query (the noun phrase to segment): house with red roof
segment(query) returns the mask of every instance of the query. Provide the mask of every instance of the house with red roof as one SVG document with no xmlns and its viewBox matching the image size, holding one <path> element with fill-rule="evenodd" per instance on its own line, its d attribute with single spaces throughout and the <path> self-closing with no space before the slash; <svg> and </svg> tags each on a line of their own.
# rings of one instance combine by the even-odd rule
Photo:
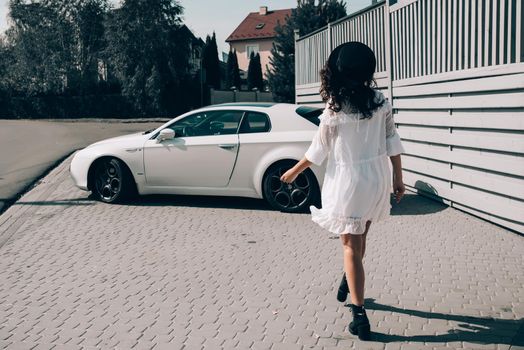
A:
<svg viewBox="0 0 524 350">
<path fill-rule="evenodd" d="M 271 55 L 272 44 L 276 35 L 275 29 L 279 22 L 282 26 L 291 15 L 292 9 L 269 10 L 267 6 L 261 6 L 258 12 L 250 12 L 247 16 L 229 36 L 226 40 L 229 44 L 231 49 L 236 50 L 240 70 L 247 71 L 251 52 L 259 53 L 261 58 L 262 71 L 265 77 L 267 72 L 266 66 L 270 63 L 269 58 Z"/>
</svg>

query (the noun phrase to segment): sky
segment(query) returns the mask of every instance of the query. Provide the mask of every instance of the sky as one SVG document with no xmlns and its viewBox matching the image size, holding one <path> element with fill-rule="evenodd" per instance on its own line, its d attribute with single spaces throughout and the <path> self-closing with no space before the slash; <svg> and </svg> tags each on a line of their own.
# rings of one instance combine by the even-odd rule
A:
<svg viewBox="0 0 524 350">
<path fill-rule="evenodd" d="M 226 39 L 247 15 L 250 12 L 258 11 L 260 6 L 268 6 L 268 10 L 291 8 L 296 7 L 297 0 L 180 0 L 180 2 L 185 9 L 183 17 L 185 24 L 192 30 L 195 35 L 201 37 L 204 41 L 207 34 L 211 34 L 215 30 L 219 49 L 224 52 L 230 51 L 228 45 L 225 41 Z M 4 32 L 7 27 L 8 0 L 0 0 L 0 32 Z M 371 4 L 371 0 L 346 0 L 349 14 Z"/>
</svg>

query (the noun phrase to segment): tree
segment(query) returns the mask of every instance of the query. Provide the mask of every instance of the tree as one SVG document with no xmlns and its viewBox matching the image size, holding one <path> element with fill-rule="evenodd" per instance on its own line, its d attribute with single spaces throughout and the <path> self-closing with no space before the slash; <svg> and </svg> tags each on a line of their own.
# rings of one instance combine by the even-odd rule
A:
<svg viewBox="0 0 524 350">
<path fill-rule="evenodd" d="M 276 35 L 271 51 L 270 62 L 268 69 L 268 82 L 275 100 L 279 102 L 294 102 L 295 96 L 294 31 L 296 28 L 301 36 L 320 28 L 342 17 L 346 16 L 346 3 L 342 0 L 319 0 L 318 2 L 314 0 L 298 0 L 297 7 L 287 19 L 285 24 L 279 23 L 275 29 Z"/>
<path fill-rule="evenodd" d="M 241 81 L 239 68 L 236 50 L 229 50 L 228 56 L 227 69 L 226 84 L 226 88 L 235 87 L 239 91 L 241 87 Z"/>
<path fill-rule="evenodd" d="M 302 36 L 314 31 L 325 26 L 329 23 L 346 16 L 346 3 L 342 0 L 317 0 L 298 0 L 297 7 L 292 16 L 294 24 L 294 29 L 298 29 L 300 36 Z"/>
<path fill-rule="evenodd" d="M 234 54 L 233 59 L 234 57 L 234 86 L 236 86 L 238 90 L 240 90 L 242 84 L 240 74 L 240 70 L 238 62 L 238 55 L 237 57 L 236 49 L 234 49 L 233 54 Z"/>
<path fill-rule="evenodd" d="M 10 68 L 10 76 L 14 89 L 30 94 L 58 94 L 75 86 L 92 85 L 96 80 L 97 58 L 103 47 L 103 22 L 107 6 L 107 0 L 78 0 L 74 2 L 62 0 L 47 0 L 30 2 L 18 0 L 11 0 L 9 4 L 10 8 L 10 14 L 13 24 L 7 33 L 14 57 L 13 64 Z"/>
<path fill-rule="evenodd" d="M 248 75 L 247 79 L 248 83 L 248 90 L 251 90 L 256 87 L 259 91 L 263 89 L 263 80 L 261 64 L 259 52 L 255 56 L 254 52 L 251 52 L 249 65 L 248 66 Z"/>
<path fill-rule="evenodd" d="M 228 54 L 227 69 L 226 84 L 226 88 L 236 87 L 236 89 L 240 89 L 240 86 L 236 83 L 240 80 L 238 79 L 237 81 L 237 75 L 239 79 L 240 78 L 238 68 L 238 63 L 236 59 L 236 52 L 230 49 L 229 53 Z"/>
<path fill-rule="evenodd" d="M 60 14 L 58 1 L 31 2 L 27 3 L 22 0 L 11 0 L 9 4 L 10 14 L 13 25 L 7 30 L 7 37 L 12 49 L 13 63 L 9 68 L 9 79 L 14 90 L 32 95 L 39 94 L 55 94 L 63 91 L 74 66 L 73 54 L 74 38 L 71 22 L 63 19 Z"/>
<path fill-rule="evenodd" d="M 10 90 L 9 88 L 10 84 L 8 80 L 8 74 L 9 68 L 12 64 L 10 48 L 8 44 L 3 35 L 0 34 L 0 110 L 0 114 L 4 117 L 8 115 L 10 110 L 9 105 L 11 100 L 9 97 Z"/>
<path fill-rule="evenodd" d="M 12 50 L 4 36 L 0 35 L 0 93 L 9 91 L 9 69 L 12 64 Z"/>
<path fill-rule="evenodd" d="M 182 100 L 180 92 L 183 88 L 180 83 L 187 76 L 189 69 L 189 48 L 188 37 L 179 30 L 181 26 L 181 17 L 183 9 L 177 0 L 125 0 L 121 8 L 113 11 L 109 19 L 106 34 L 108 45 L 106 53 L 122 85 L 122 93 L 130 99 L 140 114 L 145 115 L 164 115 L 180 109 L 187 102 Z"/>
<path fill-rule="evenodd" d="M 206 72 L 205 79 L 205 83 L 210 86 L 214 87 L 216 89 L 220 89 L 220 69 L 219 62 L 218 51 L 215 32 L 213 32 L 212 38 L 208 35 L 206 38 L 206 43 L 204 49 L 202 65 Z"/>
<path fill-rule="evenodd" d="M 346 8 L 347 4 L 343 1 L 335 0 L 321 0 L 319 4 L 319 14 L 322 19 L 319 24 L 319 28 L 327 24 L 327 23 L 335 21 L 347 15 Z M 326 21 L 325 24 L 321 22 Z"/>
<path fill-rule="evenodd" d="M 271 91 L 276 102 L 286 102 L 290 103 L 294 102 L 295 96 L 295 79 L 294 50 L 294 37 L 293 35 L 294 25 L 292 23 L 283 26 L 279 25 L 275 28 L 276 36 L 271 52 L 270 61 L 270 66 L 267 70 L 268 82 Z M 287 22 L 294 20 L 290 17 Z"/>
<path fill-rule="evenodd" d="M 105 29 L 104 24 L 105 18 L 108 8 L 107 0 L 86 0 L 78 7 L 78 11 L 76 14 L 75 25 L 77 33 L 76 58 L 77 64 L 79 71 L 79 88 L 84 91 L 95 86 L 98 82 L 98 63 L 103 57 L 103 51 L 106 45 L 105 40 Z"/>
</svg>

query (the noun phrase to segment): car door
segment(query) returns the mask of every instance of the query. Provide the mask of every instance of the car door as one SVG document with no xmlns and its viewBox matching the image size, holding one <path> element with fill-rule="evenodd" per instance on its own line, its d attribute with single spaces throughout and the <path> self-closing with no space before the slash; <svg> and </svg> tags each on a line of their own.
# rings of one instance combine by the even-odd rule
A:
<svg viewBox="0 0 524 350">
<path fill-rule="evenodd" d="M 234 173 L 230 185 L 231 187 L 242 188 L 253 188 L 253 178 L 254 172 L 265 155 L 272 150 L 282 141 L 268 136 L 271 129 L 271 124 L 269 116 L 265 113 L 254 111 L 246 111 L 241 125 L 239 131 L 240 150 L 238 155 Z"/>
<path fill-rule="evenodd" d="M 146 181 L 148 186 L 172 187 L 224 187 L 228 184 L 236 159 L 239 147 L 238 128 L 244 112 L 236 110 L 216 110 L 214 111 L 202 111 L 188 116 L 174 122 L 167 127 L 175 131 L 175 138 L 159 142 L 156 138 L 146 141 L 144 148 L 144 160 Z"/>
</svg>

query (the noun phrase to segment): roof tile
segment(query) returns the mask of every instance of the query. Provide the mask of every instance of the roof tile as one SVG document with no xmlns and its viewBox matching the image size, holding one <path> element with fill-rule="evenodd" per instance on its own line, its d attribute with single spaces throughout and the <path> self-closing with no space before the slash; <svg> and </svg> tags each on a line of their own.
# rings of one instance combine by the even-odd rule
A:
<svg viewBox="0 0 524 350">
<path fill-rule="evenodd" d="M 226 40 L 226 42 L 255 39 L 268 38 L 272 38 L 276 36 L 275 28 L 278 22 L 282 24 L 288 21 L 286 17 L 291 15 L 293 9 L 283 9 L 279 10 L 268 11 L 266 15 L 260 15 L 259 12 L 251 12 L 230 35 Z M 261 23 L 265 23 L 264 27 L 261 29 L 256 29 L 256 26 Z"/>
</svg>

